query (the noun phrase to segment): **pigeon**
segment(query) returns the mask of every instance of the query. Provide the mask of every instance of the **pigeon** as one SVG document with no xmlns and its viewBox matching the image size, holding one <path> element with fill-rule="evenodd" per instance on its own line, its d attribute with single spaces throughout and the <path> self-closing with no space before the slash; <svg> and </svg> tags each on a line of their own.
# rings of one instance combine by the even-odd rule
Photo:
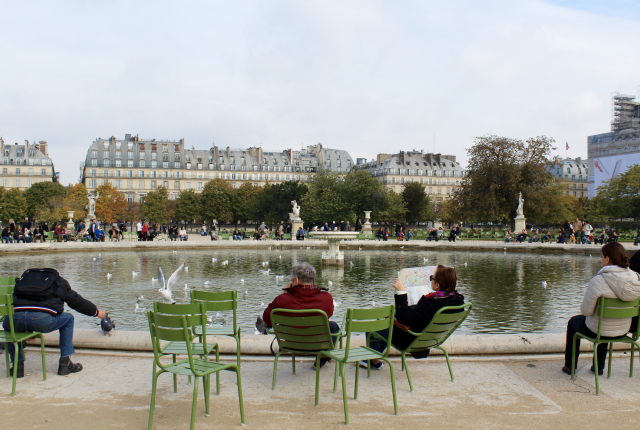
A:
<svg viewBox="0 0 640 430">
<path fill-rule="evenodd" d="M 547 285 L 547 282 L 546 281 L 542 281 L 542 287 L 546 289 Z"/>
<path fill-rule="evenodd" d="M 146 308 L 140 308 L 138 303 L 136 303 L 135 306 L 134 312 L 145 312 L 146 310 Z"/>
<path fill-rule="evenodd" d="M 111 273 L 107 273 L 107 279 L 110 279 L 113 275 Z"/>
<path fill-rule="evenodd" d="M 341 304 L 341 302 L 336 302 L 334 299 L 333 302 L 334 307 L 339 307 Z"/>
<path fill-rule="evenodd" d="M 139 272 L 133 271 L 132 274 L 133 277 L 135 277 L 139 275 Z"/>
<path fill-rule="evenodd" d="M 267 328 L 266 324 L 259 315 L 257 319 L 255 326 L 256 330 L 256 334 L 262 334 L 266 335 L 267 333 Z"/>
<path fill-rule="evenodd" d="M 159 275 L 159 280 L 161 287 L 158 291 L 160 292 L 163 299 L 166 303 L 176 303 L 172 297 L 172 290 L 176 285 L 182 276 L 184 272 L 184 262 L 171 276 L 168 281 L 165 281 L 164 275 L 161 266 L 158 267 Z"/>
<path fill-rule="evenodd" d="M 248 291 L 245 291 L 244 295 L 243 296 L 243 300 L 246 300 L 248 297 Z"/>
<path fill-rule="evenodd" d="M 264 275 L 269 275 L 271 269 L 266 269 L 268 270 L 259 270 L 260 273 Z"/>
<path fill-rule="evenodd" d="M 108 335 L 111 336 L 111 330 L 115 329 L 115 324 L 107 314 L 100 322 L 100 326 L 104 334 L 104 335 Z"/>
<path fill-rule="evenodd" d="M 206 281 L 205 280 L 204 285 L 208 285 L 211 284 L 211 281 Z"/>
<path fill-rule="evenodd" d="M 327 284 L 330 288 L 332 285 L 332 281 L 329 280 Z"/>
</svg>

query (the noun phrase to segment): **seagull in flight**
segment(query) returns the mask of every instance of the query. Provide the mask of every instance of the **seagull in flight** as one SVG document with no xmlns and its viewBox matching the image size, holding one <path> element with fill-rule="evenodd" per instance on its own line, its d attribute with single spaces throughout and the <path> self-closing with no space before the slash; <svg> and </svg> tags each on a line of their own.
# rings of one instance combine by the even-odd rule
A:
<svg viewBox="0 0 640 430">
<path fill-rule="evenodd" d="M 168 281 L 166 281 L 161 267 L 158 267 L 159 275 L 159 280 L 161 287 L 158 291 L 159 291 L 165 303 L 176 303 L 172 297 L 172 290 L 176 285 L 182 276 L 184 272 L 184 262 L 171 276 Z"/>
</svg>

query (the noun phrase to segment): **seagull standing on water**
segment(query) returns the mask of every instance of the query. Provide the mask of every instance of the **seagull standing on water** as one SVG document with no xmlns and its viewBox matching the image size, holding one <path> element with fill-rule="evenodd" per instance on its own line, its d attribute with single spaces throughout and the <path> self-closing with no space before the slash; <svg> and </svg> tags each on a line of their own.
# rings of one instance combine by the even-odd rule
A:
<svg viewBox="0 0 640 430">
<path fill-rule="evenodd" d="M 176 285 L 182 276 L 184 272 L 184 262 L 171 276 L 168 281 L 165 281 L 164 275 L 161 266 L 158 267 L 159 275 L 159 280 L 161 287 L 158 291 L 159 291 L 163 299 L 167 303 L 176 303 L 172 297 L 172 290 Z"/>
<path fill-rule="evenodd" d="M 139 275 L 139 272 L 135 271 L 132 272 L 132 277 L 135 277 Z"/>
<path fill-rule="evenodd" d="M 264 275 L 269 275 L 271 269 L 266 269 L 268 270 L 259 270 L 260 273 Z"/>
<path fill-rule="evenodd" d="M 138 313 L 145 312 L 146 310 L 146 308 L 140 308 L 138 303 L 136 303 L 135 306 L 134 312 Z"/>
<path fill-rule="evenodd" d="M 111 273 L 107 273 L 107 279 L 110 279 L 113 275 Z"/>
<path fill-rule="evenodd" d="M 546 281 L 542 281 L 542 286 L 545 290 L 547 286 L 547 282 Z"/>
</svg>

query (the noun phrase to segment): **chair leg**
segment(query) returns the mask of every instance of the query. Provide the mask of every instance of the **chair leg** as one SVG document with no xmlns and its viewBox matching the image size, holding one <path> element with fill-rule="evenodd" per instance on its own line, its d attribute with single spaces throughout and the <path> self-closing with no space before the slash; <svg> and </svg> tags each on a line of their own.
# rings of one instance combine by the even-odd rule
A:
<svg viewBox="0 0 640 430">
<path fill-rule="evenodd" d="M 192 402 L 191 421 L 190 426 L 190 430 L 194 430 L 196 414 L 197 401 L 198 387 L 199 377 L 195 375 L 194 380 L 194 389 Z"/>
<path fill-rule="evenodd" d="M 355 371 L 355 379 L 354 396 L 354 400 L 357 399 L 358 391 L 359 373 L 360 373 L 359 368 L 359 362 L 356 362 Z"/>
<path fill-rule="evenodd" d="M 177 374 L 173 373 L 175 374 L 172 374 L 173 378 L 173 385 L 174 393 L 176 393 L 178 392 L 177 387 Z M 176 355 L 174 354 L 172 354 L 172 362 L 175 363 L 176 363 Z M 189 375 L 189 384 L 191 379 L 191 378 Z"/>
<path fill-rule="evenodd" d="M 599 395 L 599 370 L 598 372 L 599 367 L 598 366 L 597 349 L 598 343 L 594 344 L 594 363 L 595 373 L 596 391 L 596 395 Z"/>
<path fill-rule="evenodd" d="M 577 332 L 574 336 L 572 344 L 572 351 L 571 370 L 571 381 L 575 380 L 575 373 L 576 361 L 575 357 L 576 347 L 576 340 Z"/>
<path fill-rule="evenodd" d="M 410 388 L 410 391 L 413 392 L 414 390 L 409 370 L 408 365 L 406 361 L 406 355 L 403 351 L 403 353 L 401 353 L 402 359 L 402 366 L 406 373 Z"/>
<path fill-rule="evenodd" d="M 346 379 L 346 363 L 340 363 L 341 380 L 342 384 L 343 404 L 345 416 L 345 424 L 349 425 L 348 406 L 347 402 Z"/>
<path fill-rule="evenodd" d="M 274 360 L 274 367 L 273 371 L 272 390 L 275 390 L 276 383 L 277 367 L 278 360 L 279 356 L 283 353 L 279 352 L 278 352 L 275 357 Z"/>
<path fill-rule="evenodd" d="M 338 375 L 340 371 L 339 362 L 336 361 L 335 371 L 334 380 L 333 393 L 335 393 L 337 389 L 337 383 Z"/>
<path fill-rule="evenodd" d="M 611 376 L 612 364 L 612 360 L 613 344 L 608 344 L 609 353 L 608 360 L 608 371 L 607 378 L 609 379 Z"/>
<path fill-rule="evenodd" d="M 18 365 L 20 354 L 19 356 L 21 346 L 21 342 L 17 342 L 19 343 L 13 343 L 14 345 L 14 362 L 13 371 L 12 392 L 11 396 L 15 396 L 16 390 L 16 385 L 17 375 Z"/>
<path fill-rule="evenodd" d="M 207 375 L 203 377 L 203 387 L 205 403 L 205 414 L 207 417 L 210 416 L 210 406 L 209 408 L 210 400 L 210 384 L 211 380 L 210 375 Z M 220 372 L 215 372 L 218 373 Z"/>
<path fill-rule="evenodd" d="M 292 353 L 292 368 L 294 376 L 296 374 L 295 359 L 295 355 L 296 354 Z"/>
<path fill-rule="evenodd" d="M 5 344 L 5 358 L 6 364 L 7 378 L 9 378 L 11 377 L 10 368 L 10 361 L 8 349 L 9 342 L 8 342 L 6 343 Z"/>
<path fill-rule="evenodd" d="M 46 380 L 46 363 L 45 348 L 44 339 L 42 333 L 39 333 L 39 337 L 41 346 L 42 364 L 43 372 L 43 380 Z"/>
<path fill-rule="evenodd" d="M 382 359 L 389 365 L 390 370 L 391 382 L 393 398 L 394 408 L 394 414 L 398 416 L 398 409 L 396 391 L 395 382 L 395 378 L 394 369 L 392 363 L 386 358 Z"/>
<path fill-rule="evenodd" d="M 157 368 L 154 361 L 152 372 L 153 372 L 152 381 L 151 399 L 150 404 L 150 408 L 148 426 L 148 430 L 152 430 L 153 417 L 155 406 L 156 389 L 157 385 L 157 379 L 160 373 L 156 374 L 155 368 Z"/>
<path fill-rule="evenodd" d="M 315 395 L 315 405 L 313 406 L 318 406 L 319 396 L 319 385 L 320 371 L 319 373 L 320 367 L 320 360 L 322 356 L 322 353 L 319 353 L 316 357 L 316 374 Z M 335 381 L 334 383 L 334 388 L 335 386 Z"/>
<path fill-rule="evenodd" d="M 634 355 L 635 347 L 638 346 L 640 353 L 640 346 L 634 343 L 631 343 L 631 351 L 630 370 L 630 375 L 628 376 L 632 377 L 633 375 L 633 367 Z"/>
<path fill-rule="evenodd" d="M 216 395 L 219 395 L 220 393 L 220 372 L 216 372 Z M 216 362 L 219 363 L 219 346 L 216 342 L 215 352 L 216 350 Z"/>
<path fill-rule="evenodd" d="M 241 423 L 245 425 L 245 419 L 243 403 L 242 389 L 241 382 L 241 373 L 239 368 L 236 369 L 237 378 L 238 394 L 240 410 L 241 418 Z"/>
<path fill-rule="evenodd" d="M 448 367 L 450 374 L 451 379 L 452 383 L 454 381 L 454 377 L 451 366 L 449 357 L 447 351 L 444 349 L 439 347 L 438 349 L 439 349 L 444 352 Z"/>
</svg>

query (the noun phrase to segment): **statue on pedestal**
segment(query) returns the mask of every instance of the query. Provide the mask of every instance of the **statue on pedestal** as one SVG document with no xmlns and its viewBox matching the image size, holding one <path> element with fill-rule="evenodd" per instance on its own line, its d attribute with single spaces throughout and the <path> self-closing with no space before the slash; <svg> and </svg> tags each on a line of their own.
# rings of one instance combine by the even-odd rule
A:
<svg viewBox="0 0 640 430">
<path fill-rule="evenodd" d="M 95 218 L 95 211 L 96 199 L 100 197 L 98 192 L 95 197 L 93 196 L 91 192 L 88 192 L 88 201 L 89 199 L 88 206 L 87 204 L 86 208 L 88 211 L 87 219 L 91 219 Z"/>
<path fill-rule="evenodd" d="M 516 212 L 516 217 L 518 218 L 522 218 L 524 217 L 523 208 L 524 199 L 522 198 L 522 194 L 523 193 L 519 192 L 518 205 Z"/>
<path fill-rule="evenodd" d="M 518 206 L 516 210 L 516 216 L 514 220 L 515 222 L 515 232 L 519 234 L 521 231 L 526 229 L 526 220 L 523 211 L 524 200 L 520 191 L 519 193 L 518 202 Z"/>
<path fill-rule="evenodd" d="M 295 200 L 293 201 L 291 201 L 293 207 L 292 210 L 291 220 L 300 220 L 300 207 Z"/>
</svg>

